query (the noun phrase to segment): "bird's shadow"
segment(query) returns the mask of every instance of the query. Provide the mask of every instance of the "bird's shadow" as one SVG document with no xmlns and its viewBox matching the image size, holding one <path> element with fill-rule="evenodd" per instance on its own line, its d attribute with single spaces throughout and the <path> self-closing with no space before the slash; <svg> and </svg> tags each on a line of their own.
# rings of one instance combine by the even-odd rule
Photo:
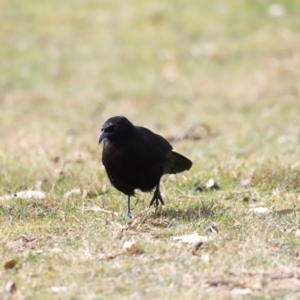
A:
<svg viewBox="0 0 300 300">
<path fill-rule="evenodd" d="M 192 221 L 202 219 L 204 218 L 209 219 L 213 219 L 219 216 L 223 213 L 223 209 L 220 209 L 219 205 L 213 202 L 205 204 L 203 203 L 196 206 L 189 207 L 182 209 L 183 208 L 164 207 L 160 208 L 152 213 L 151 216 L 153 219 L 162 218 L 171 220 L 176 219 L 184 221 Z"/>
</svg>

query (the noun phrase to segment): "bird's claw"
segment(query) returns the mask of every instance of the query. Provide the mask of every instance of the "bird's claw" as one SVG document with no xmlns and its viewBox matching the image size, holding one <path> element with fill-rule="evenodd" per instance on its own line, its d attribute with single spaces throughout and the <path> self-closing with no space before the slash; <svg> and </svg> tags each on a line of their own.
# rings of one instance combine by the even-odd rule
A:
<svg viewBox="0 0 300 300">
<path fill-rule="evenodd" d="M 164 205 L 164 202 L 159 191 L 158 189 L 158 191 L 156 190 L 152 199 L 150 203 L 150 206 L 154 205 L 155 208 L 158 208 L 160 204 L 163 205 Z"/>
<path fill-rule="evenodd" d="M 127 215 L 126 216 L 131 219 L 132 217 L 133 219 L 133 214 L 132 216 L 131 212 L 127 212 Z"/>
</svg>

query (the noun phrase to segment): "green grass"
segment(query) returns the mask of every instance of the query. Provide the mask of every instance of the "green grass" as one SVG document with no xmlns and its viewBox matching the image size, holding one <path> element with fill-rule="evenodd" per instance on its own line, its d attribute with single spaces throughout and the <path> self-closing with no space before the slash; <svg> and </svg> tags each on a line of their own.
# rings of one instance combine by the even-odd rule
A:
<svg viewBox="0 0 300 300">
<path fill-rule="evenodd" d="M 1 35 L 0 61 L 0 196 L 24 190 L 39 189 L 47 193 L 44 200 L 0 200 L 0 294 L 9 280 L 16 282 L 17 290 L 11 299 L 299 299 L 299 260 L 300 140 L 299 124 L 300 109 L 299 0 L 275 1 L 285 7 L 285 15 L 273 18 L 267 13 L 272 1 L 126 1 L 14 1 L 1 1 L 0 27 Z M 209 128 L 210 132 L 200 125 L 189 137 L 173 145 L 176 150 L 192 159 L 194 167 L 188 172 L 163 178 L 162 189 L 166 205 L 156 213 L 148 207 L 152 195 L 138 192 L 132 203 L 134 220 L 125 219 L 126 197 L 110 186 L 101 161 L 101 147 L 96 143 L 101 125 L 109 116 L 124 114 L 135 124 L 145 126 L 171 140 L 181 135 L 191 126 L 200 121 Z M 174 241 L 172 237 L 197 232 L 202 235 L 209 224 L 215 224 L 219 233 L 192 255 L 192 245 Z M 124 242 L 135 240 L 137 249 L 131 253 L 123 249 Z M 267 214 L 256 214 L 250 210 L 255 207 L 267 207 L 273 212 Z M 209 190 L 204 186 L 212 177 L 221 189 Z M 13 258 L 19 262 L 13 269 L 5 270 L 4 264 Z M 65 193 L 75 188 L 81 188 L 82 194 L 64 197 Z"/>
</svg>

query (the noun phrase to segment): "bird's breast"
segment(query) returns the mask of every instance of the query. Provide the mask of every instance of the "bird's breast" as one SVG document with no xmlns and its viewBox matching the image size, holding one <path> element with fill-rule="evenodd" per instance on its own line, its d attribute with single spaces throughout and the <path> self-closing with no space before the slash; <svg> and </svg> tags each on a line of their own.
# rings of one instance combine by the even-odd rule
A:
<svg viewBox="0 0 300 300">
<path fill-rule="evenodd" d="M 162 168 L 161 164 L 154 160 L 151 154 L 151 149 L 148 147 L 144 147 L 137 142 L 132 142 L 128 141 L 122 144 L 112 143 L 108 141 L 104 145 L 102 160 L 108 174 L 116 181 L 122 182 L 127 185 L 131 185 L 135 188 L 139 188 L 143 190 L 151 190 L 157 183 L 162 174 Z"/>
</svg>

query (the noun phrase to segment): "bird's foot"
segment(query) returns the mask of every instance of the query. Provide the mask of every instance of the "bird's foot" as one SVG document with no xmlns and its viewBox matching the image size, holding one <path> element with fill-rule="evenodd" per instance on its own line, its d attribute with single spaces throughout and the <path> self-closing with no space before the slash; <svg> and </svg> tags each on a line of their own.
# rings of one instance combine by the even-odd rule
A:
<svg viewBox="0 0 300 300">
<path fill-rule="evenodd" d="M 155 208 L 158 208 L 160 204 L 163 205 L 164 205 L 164 202 L 160 193 L 159 189 L 156 189 L 154 193 L 153 197 L 150 203 L 150 206 L 154 205 Z"/>
<path fill-rule="evenodd" d="M 133 218 L 133 214 L 132 216 L 131 212 L 127 212 L 127 215 L 126 215 L 129 219 Z"/>
<path fill-rule="evenodd" d="M 130 195 L 128 195 L 127 202 L 127 216 L 130 220 L 132 217 L 130 203 Z"/>
</svg>

